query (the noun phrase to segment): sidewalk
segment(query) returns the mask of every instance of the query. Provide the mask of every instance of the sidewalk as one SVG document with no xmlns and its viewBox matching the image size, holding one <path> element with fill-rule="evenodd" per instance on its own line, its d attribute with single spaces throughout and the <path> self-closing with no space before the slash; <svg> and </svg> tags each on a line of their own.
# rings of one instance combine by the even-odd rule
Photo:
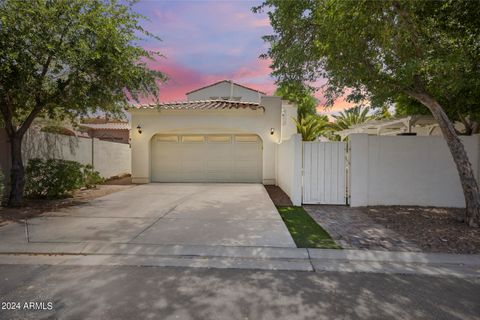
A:
<svg viewBox="0 0 480 320">
<path fill-rule="evenodd" d="M 443 275 L 463 277 L 480 277 L 480 255 L 464 255 L 406 252 L 365 251 L 359 250 L 334 250 L 291 248 L 259 247 L 155 245 L 138 244 L 104 243 L 29 243 L 19 244 L 0 244 L 0 264 L 84 265 L 127 265 L 161 267 L 167 266 L 174 267 L 228 268 L 237 269 L 282 270 L 320 272 L 324 271 L 380 273 L 393 274 L 410 274 Z"/>
</svg>

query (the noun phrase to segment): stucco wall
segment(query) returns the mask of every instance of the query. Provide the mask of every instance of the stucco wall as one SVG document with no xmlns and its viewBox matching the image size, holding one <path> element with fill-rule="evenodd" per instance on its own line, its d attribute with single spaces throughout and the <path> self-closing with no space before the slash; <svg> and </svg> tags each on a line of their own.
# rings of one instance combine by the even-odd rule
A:
<svg viewBox="0 0 480 320">
<path fill-rule="evenodd" d="M 109 177 L 131 173 L 131 150 L 129 144 L 98 140 L 99 139 L 94 139 L 94 152 L 93 154 L 95 170 L 99 171 L 103 177 Z"/>
<path fill-rule="evenodd" d="M 461 207 L 465 206 L 462 189 L 454 161 L 443 137 L 439 136 L 422 137 L 418 136 L 369 136 L 365 134 L 353 134 L 349 136 L 351 172 L 351 206 L 384 205 L 409 205 L 432 206 Z M 461 137 L 473 166 L 477 179 L 478 177 L 479 153 L 480 135 Z"/>
<path fill-rule="evenodd" d="M 234 97 L 241 97 L 240 101 L 251 102 L 260 102 L 260 97 L 264 96 L 255 91 L 233 84 L 233 88 L 230 82 L 222 82 L 215 85 L 187 94 L 187 98 L 189 101 L 200 100 L 209 100 L 213 97 L 230 97 L 231 94 Z"/>
<path fill-rule="evenodd" d="M 131 110 L 132 118 L 132 129 L 141 124 L 142 130 L 141 134 L 134 128 L 131 133 L 132 157 L 132 178 L 134 183 L 150 183 L 150 140 L 157 133 L 173 133 L 177 134 L 194 133 L 206 134 L 211 133 L 250 133 L 257 134 L 263 140 L 263 184 L 275 184 L 276 173 L 275 164 L 275 152 L 276 144 L 281 140 L 281 117 L 282 103 L 280 97 L 262 97 L 261 104 L 266 110 L 237 109 L 217 110 L 169 110 L 143 109 Z M 269 134 L 272 127 L 274 131 L 274 135 Z"/>
<path fill-rule="evenodd" d="M 22 147 L 24 164 L 26 165 L 29 159 L 36 158 L 49 159 L 47 158 L 70 160 L 79 162 L 83 164 L 93 164 L 95 168 L 103 177 L 107 178 L 112 176 L 130 173 L 131 169 L 130 145 L 126 144 L 106 141 L 101 141 L 97 139 L 83 138 L 40 132 L 34 129 L 30 129 L 25 135 Z M 0 161 L 3 171 L 8 172 L 9 168 L 9 148 L 5 132 L 0 131 Z"/>
<path fill-rule="evenodd" d="M 297 109 L 298 109 L 296 105 L 290 104 L 286 101 L 282 101 L 282 126 L 281 139 L 282 141 L 290 139 L 293 135 L 297 134 L 297 130 L 296 125 L 294 119 L 297 119 Z"/>
<path fill-rule="evenodd" d="M 87 134 L 91 137 L 97 138 L 102 140 L 123 143 L 128 144 L 129 142 L 129 131 L 128 129 L 122 130 L 100 129 L 90 129 Z"/>
<path fill-rule="evenodd" d="M 295 134 L 288 140 L 283 141 L 277 145 L 277 185 L 288 195 L 295 206 L 300 206 L 302 201 L 302 194 L 301 196 L 302 188 L 302 138 L 300 134 Z"/>
</svg>

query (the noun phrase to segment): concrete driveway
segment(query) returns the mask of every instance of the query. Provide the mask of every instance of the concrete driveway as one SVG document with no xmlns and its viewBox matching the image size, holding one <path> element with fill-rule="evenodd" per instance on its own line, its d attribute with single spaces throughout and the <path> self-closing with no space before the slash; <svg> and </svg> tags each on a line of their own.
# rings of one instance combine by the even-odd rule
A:
<svg viewBox="0 0 480 320">
<path fill-rule="evenodd" d="M 24 242 L 27 230 L 29 242 L 50 243 L 85 243 L 94 242 L 177 245 L 234 246 L 296 247 L 293 240 L 263 186 L 259 184 L 150 184 L 138 186 L 93 200 L 86 204 L 46 214 L 41 217 L 28 220 L 28 228 L 19 224 L 11 224 L 0 228 L 0 242 Z"/>
</svg>

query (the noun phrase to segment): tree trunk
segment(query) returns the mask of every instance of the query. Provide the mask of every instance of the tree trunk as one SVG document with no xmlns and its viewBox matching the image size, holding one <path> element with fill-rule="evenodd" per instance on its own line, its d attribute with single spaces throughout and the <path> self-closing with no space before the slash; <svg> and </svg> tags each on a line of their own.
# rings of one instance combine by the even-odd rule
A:
<svg viewBox="0 0 480 320">
<path fill-rule="evenodd" d="M 464 147 L 464 146 L 456 133 L 452 123 L 438 102 L 428 94 L 424 92 L 418 92 L 407 92 L 411 97 L 417 100 L 427 107 L 431 112 L 433 116 L 438 123 L 452 155 L 457 168 L 464 194 L 466 206 L 466 223 L 472 227 L 479 227 L 480 207 L 480 194 L 477 182 L 474 176 L 473 170 Z"/>
<path fill-rule="evenodd" d="M 21 150 L 22 146 L 23 134 L 16 132 L 10 138 L 11 163 L 10 176 L 10 193 L 8 197 L 7 206 L 12 207 L 18 207 L 22 205 L 23 201 L 23 196 L 25 185 L 25 172 L 23 164 L 22 156 L 22 152 Z"/>
</svg>

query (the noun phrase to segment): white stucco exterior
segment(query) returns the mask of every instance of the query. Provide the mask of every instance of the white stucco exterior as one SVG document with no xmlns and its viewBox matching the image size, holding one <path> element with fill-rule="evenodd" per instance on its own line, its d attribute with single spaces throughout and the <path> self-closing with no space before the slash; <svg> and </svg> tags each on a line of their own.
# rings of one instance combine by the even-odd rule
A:
<svg viewBox="0 0 480 320">
<path fill-rule="evenodd" d="M 444 138 L 440 136 L 370 136 L 366 134 L 353 134 L 349 136 L 350 156 L 350 203 L 352 207 L 378 205 L 411 205 L 449 207 L 465 207 L 464 197 L 457 170 L 454 162 Z M 462 136 L 461 138 L 478 182 L 478 175 L 480 135 Z"/>
<path fill-rule="evenodd" d="M 276 184 L 276 145 L 282 141 L 290 138 L 295 132 L 295 125 L 291 116 L 296 113 L 296 107 L 282 102 L 281 97 L 269 96 L 261 96 L 260 104 L 264 109 L 260 108 L 256 110 L 245 108 L 235 109 L 237 108 L 212 110 L 194 110 L 190 109 L 180 110 L 150 109 L 142 108 L 138 109 L 134 108 L 129 110 L 132 117 L 131 147 L 132 153 L 132 182 L 137 183 L 151 183 L 151 138 L 158 134 L 256 134 L 261 138 L 263 146 L 262 162 L 262 175 L 264 184 Z M 135 129 L 140 124 L 142 133 Z"/>
<path fill-rule="evenodd" d="M 207 100 L 218 99 L 238 101 L 253 102 L 259 103 L 262 96 L 266 96 L 263 92 L 240 85 L 228 80 L 225 80 L 206 87 L 195 90 L 190 92 L 186 94 L 188 101 Z"/>
</svg>

